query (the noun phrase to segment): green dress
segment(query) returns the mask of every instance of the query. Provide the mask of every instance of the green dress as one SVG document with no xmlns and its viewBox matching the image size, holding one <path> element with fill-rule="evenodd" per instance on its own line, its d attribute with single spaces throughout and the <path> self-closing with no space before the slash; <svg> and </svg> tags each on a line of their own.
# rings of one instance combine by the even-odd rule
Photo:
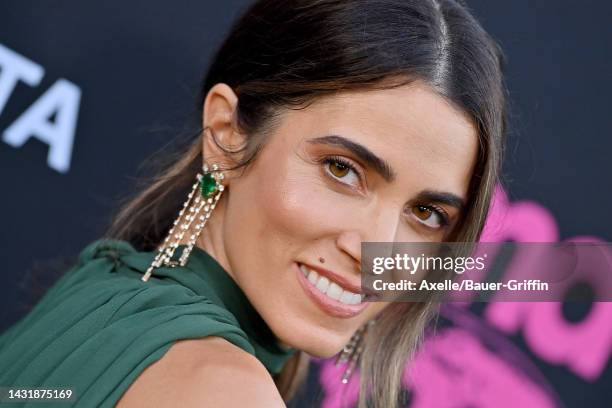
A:
<svg viewBox="0 0 612 408">
<path fill-rule="evenodd" d="M 200 248 L 194 247 L 186 267 L 158 268 L 146 283 L 140 279 L 155 257 L 156 252 L 138 252 L 129 242 L 118 240 L 98 240 L 87 246 L 81 253 L 78 261 L 45 295 L 32 311 L 0 336 L 0 387 L 69 388 L 74 392 L 71 402 L 59 402 L 53 406 L 112 407 L 143 370 L 162 356 L 177 340 L 213 336 L 221 337 L 257 357 L 272 375 L 277 374 L 295 350 L 281 346 L 239 287 L 214 258 Z M 40 400 L 29 400 L 23 406 L 42 407 Z M 178 256 L 185 246 L 179 246 Z"/>
</svg>

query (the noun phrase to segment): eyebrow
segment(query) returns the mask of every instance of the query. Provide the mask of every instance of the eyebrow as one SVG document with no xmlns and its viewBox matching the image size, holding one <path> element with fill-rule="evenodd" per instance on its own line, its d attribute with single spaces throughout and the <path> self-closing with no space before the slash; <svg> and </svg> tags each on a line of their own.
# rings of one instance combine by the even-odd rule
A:
<svg viewBox="0 0 612 408">
<path fill-rule="evenodd" d="M 339 146 L 346 148 L 352 152 L 370 167 L 378 173 L 388 182 L 394 181 L 396 177 L 395 173 L 388 162 L 378 157 L 366 147 L 360 144 L 338 135 L 329 135 L 311 139 L 307 142 L 314 144 L 321 144 Z"/>
<path fill-rule="evenodd" d="M 339 135 L 329 135 L 308 139 L 308 143 L 329 145 L 342 147 L 350 151 L 380 175 L 388 182 L 393 182 L 396 178 L 396 174 L 388 162 L 379 157 L 363 145 Z M 465 208 L 465 200 L 458 196 L 452 193 L 430 190 L 423 190 L 417 196 L 415 200 L 442 203 L 455 207 L 460 210 Z"/>
<path fill-rule="evenodd" d="M 466 205 L 464 199 L 452 193 L 443 192 L 430 190 L 423 190 L 417 195 L 416 199 L 417 201 L 434 202 L 446 204 L 454 207 L 461 211 L 465 208 Z"/>
</svg>

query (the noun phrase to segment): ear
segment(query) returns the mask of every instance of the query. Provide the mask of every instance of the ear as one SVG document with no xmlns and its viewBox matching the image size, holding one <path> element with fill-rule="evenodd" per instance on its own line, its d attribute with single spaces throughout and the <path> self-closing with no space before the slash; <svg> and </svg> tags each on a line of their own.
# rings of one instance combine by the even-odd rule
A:
<svg viewBox="0 0 612 408">
<path fill-rule="evenodd" d="M 222 169 L 231 167 L 235 165 L 239 157 L 235 154 L 228 154 L 228 152 L 239 150 L 245 144 L 245 136 L 239 133 L 235 121 L 235 115 L 238 102 L 238 97 L 228 85 L 223 83 L 217 83 L 209 91 L 205 99 L 203 110 L 202 124 L 204 129 L 203 136 L 203 161 L 210 164 L 215 163 L 219 165 Z"/>
</svg>

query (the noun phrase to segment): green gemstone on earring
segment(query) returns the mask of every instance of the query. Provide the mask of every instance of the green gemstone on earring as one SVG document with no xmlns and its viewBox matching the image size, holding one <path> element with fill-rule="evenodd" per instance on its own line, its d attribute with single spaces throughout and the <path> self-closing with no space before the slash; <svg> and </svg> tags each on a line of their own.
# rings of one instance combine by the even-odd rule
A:
<svg viewBox="0 0 612 408">
<path fill-rule="evenodd" d="M 201 178 L 200 183 L 201 195 L 204 197 L 209 197 L 214 194 L 217 190 L 217 185 L 216 181 L 212 175 L 212 173 L 207 173 Z"/>
</svg>

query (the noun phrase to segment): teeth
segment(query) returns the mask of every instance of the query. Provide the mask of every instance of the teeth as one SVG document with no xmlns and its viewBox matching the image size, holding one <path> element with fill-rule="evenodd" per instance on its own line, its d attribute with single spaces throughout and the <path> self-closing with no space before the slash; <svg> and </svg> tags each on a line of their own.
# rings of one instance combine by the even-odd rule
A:
<svg viewBox="0 0 612 408">
<path fill-rule="evenodd" d="M 311 270 L 300 264 L 300 270 L 312 285 L 318 289 L 322 293 L 335 300 L 345 304 L 357 304 L 361 303 L 362 299 L 361 295 L 344 289 L 334 282 L 330 282 L 328 278 L 318 275 L 315 271 Z"/>
<path fill-rule="evenodd" d="M 324 277 L 319 277 L 319 278 L 316 284 L 316 288 L 323 293 L 326 293 L 330 283 L 328 278 Z"/>
<path fill-rule="evenodd" d="M 318 276 L 315 271 L 310 271 L 312 272 L 309 272 L 307 277 L 309 281 L 309 282 L 313 284 L 313 286 L 316 285 L 318 277 Z"/>
<path fill-rule="evenodd" d="M 352 304 L 353 300 L 354 294 L 347 291 L 343 291 L 339 299 L 342 303 L 351 304 Z"/>
<path fill-rule="evenodd" d="M 327 296 L 328 296 L 336 300 L 339 300 L 343 293 L 343 289 L 338 285 L 335 283 L 330 283 L 328 290 L 326 292 Z"/>
</svg>

